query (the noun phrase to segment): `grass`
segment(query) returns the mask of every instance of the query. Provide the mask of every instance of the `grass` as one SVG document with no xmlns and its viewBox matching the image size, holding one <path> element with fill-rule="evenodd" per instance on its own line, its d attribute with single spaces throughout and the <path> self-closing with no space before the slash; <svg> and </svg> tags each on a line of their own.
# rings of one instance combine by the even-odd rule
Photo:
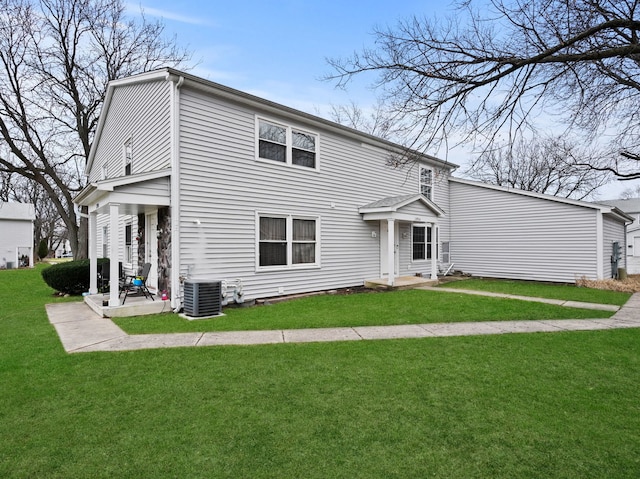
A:
<svg viewBox="0 0 640 479">
<path fill-rule="evenodd" d="M 630 293 L 587 288 L 566 284 L 552 284 L 527 281 L 491 279 L 467 279 L 447 283 L 442 285 L 443 287 L 475 290 L 526 296 L 582 302 L 618 305 L 624 305 L 631 295 Z"/>
<path fill-rule="evenodd" d="M 640 407 L 636 390 L 640 379 L 640 329 L 606 331 L 280 345 L 170 349 L 111 353 L 65 354 L 42 306 L 53 299 L 34 271 L 2 271 L 0 275 L 0 478 L 100 478 L 177 477 L 184 478 L 241 477 L 264 478 L 302 477 L 309 478 L 633 478 L 640 477 Z"/>
<path fill-rule="evenodd" d="M 283 329 L 410 324 L 499 320 L 566 319 L 579 319 L 609 317 L 614 313 L 564 307 L 539 303 L 420 290 L 362 293 L 347 295 L 325 295 L 309 297 L 266 306 L 227 308 L 223 317 L 191 321 L 185 319 L 176 314 L 163 314 L 115 319 L 116 324 L 130 334 L 166 333 L 175 332 Z"/>
</svg>

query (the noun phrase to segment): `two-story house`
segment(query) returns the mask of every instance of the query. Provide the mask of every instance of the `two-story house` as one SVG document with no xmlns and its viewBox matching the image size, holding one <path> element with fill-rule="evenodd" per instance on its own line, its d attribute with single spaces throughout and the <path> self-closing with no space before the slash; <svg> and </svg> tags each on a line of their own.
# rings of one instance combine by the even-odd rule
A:
<svg viewBox="0 0 640 479">
<path fill-rule="evenodd" d="M 400 146 L 326 120 L 175 70 L 167 68 L 110 83 L 86 170 L 88 185 L 75 200 L 89 209 L 89 247 L 91 262 L 91 293 L 97 292 L 97 257 L 118 258 L 111 262 L 111 277 L 117 277 L 119 261 L 129 270 L 143 263 L 152 263 L 147 286 L 153 291 L 167 291 L 174 309 L 180 309 L 184 279 L 242 280 L 245 300 L 363 285 L 366 280 L 383 278 L 391 286 L 399 276 L 417 275 L 436 280 L 438 271 L 451 266 L 481 275 L 573 282 L 575 276 L 606 277 L 610 236 L 624 236 L 626 216 L 614 208 L 509 190 L 452 178 L 455 165 L 430 156 L 411 152 L 413 162 L 398 168 L 398 160 L 408 153 Z M 119 306 L 117 284 L 111 284 L 109 307 Z"/>
</svg>

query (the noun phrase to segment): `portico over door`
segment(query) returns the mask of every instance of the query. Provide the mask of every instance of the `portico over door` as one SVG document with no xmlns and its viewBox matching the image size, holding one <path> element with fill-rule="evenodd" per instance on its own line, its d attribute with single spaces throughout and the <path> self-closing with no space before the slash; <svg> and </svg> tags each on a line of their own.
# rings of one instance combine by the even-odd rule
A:
<svg viewBox="0 0 640 479">
<path fill-rule="evenodd" d="M 444 211 L 429 199 L 420 194 L 384 198 L 359 208 L 360 213 L 365 221 L 380 221 L 380 267 L 381 277 L 388 277 L 388 284 L 393 286 L 400 269 L 399 262 L 399 245 L 401 240 L 399 232 L 399 223 L 408 224 L 422 224 L 431 228 L 431 231 L 435 232 L 438 224 L 438 218 L 444 215 Z M 431 279 L 437 279 L 437 244 L 435 237 L 431 242 L 430 273 Z"/>
</svg>

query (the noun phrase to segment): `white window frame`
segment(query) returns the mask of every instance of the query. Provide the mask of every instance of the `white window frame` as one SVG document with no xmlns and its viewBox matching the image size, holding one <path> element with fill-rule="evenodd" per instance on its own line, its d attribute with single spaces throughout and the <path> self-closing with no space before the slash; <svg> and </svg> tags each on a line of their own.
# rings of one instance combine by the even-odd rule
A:
<svg viewBox="0 0 640 479">
<path fill-rule="evenodd" d="M 123 143 L 123 171 L 125 176 L 133 175 L 133 140 L 131 136 Z M 128 166 L 129 172 L 126 171 Z"/>
<path fill-rule="evenodd" d="M 108 226 L 102 226 L 102 257 L 104 258 L 108 258 L 109 256 L 109 230 Z"/>
<path fill-rule="evenodd" d="M 101 169 L 101 180 L 106 180 L 108 176 L 108 167 L 107 163 L 103 163 Z"/>
<path fill-rule="evenodd" d="M 134 238 L 133 229 L 133 221 L 128 221 L 130 222 L 125 223 L 124 234 L 124 264 L 129 267 L 132 267 L 133 263 L 133 242 Z M 130 229 L 130 236 L 129 243 L 127 246 L 127 227 L 131 228 Z"/>
<path fill-rule="evenodd" d="M 255 267 L 257 272 L 265 272 L 294 270 L 317 269 L 321 267 L 321 239 L 320 235 L 321 229 L 321 220 L 320 216 L 301 214 L 284 214 L 280 212 L 269 212 L 261 211 L 255 213 Z M 260 218 L 284 218 L 286 221 L 287 264 L 283 265 L 265 266 L 260 265 Z M 293 220 L 311 220 L 315 221 L 315 263 L 305 263 L 293 264 Z"/>
<path fill-rule="evenodd" d="M 427 167 L 429 166 L 420 165 L 418 177 L 419 189 L 420 194 L 421 194 L 430 200 L 433 200 L 434 180 L 434 172 L 433 168 Z M 423 171 L 427 171 L 430 172 L 430 182 L 423 182 Z M 429 194 L 425 195 L 423 191 L 423 187 L 429 188 Z"/>
<path fill-rule="evenodd" d="M 307 171 L 319 171 L 320 167 L 320 135 L 316 132 L 310 130 L 285 123 L 265 117 L 256 115 L 255 120 L 255 157 L 256 161 L 272 164 L 278 164 Z M 285 145 L 286 150 L 284 162 L 274 160 L 260 157 L 260 121 L 268 123 L 285 129 L 286 135 Z M 302 165 L 293 164 L 293 133 L 298 133 L 315 137 L 315 155 L 314 168 Z"/>
<path fill-rule="evenodd" d="M 426 262 L 431 261 L 432 244 L 435 239 L 436 242 L 438 237 L 434 238 L 434 231 L 437 232 L 437 228 L 429 224 L 421 223 L 413 223 L 411 226 L 411 259 L 412 263 Z M 424 228 L 424 234 L 425 256 L 426 257 L 417 259 L 414 258 L 414 228 Z M 431 232 L 431 241 L 429 241 L 429 229 Z"/>
</svg>

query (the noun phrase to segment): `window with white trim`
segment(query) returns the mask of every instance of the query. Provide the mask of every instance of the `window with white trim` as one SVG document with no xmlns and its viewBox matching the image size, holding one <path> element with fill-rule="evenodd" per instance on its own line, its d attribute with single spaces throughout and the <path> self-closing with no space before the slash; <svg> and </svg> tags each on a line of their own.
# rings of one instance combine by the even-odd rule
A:
<svg viewBox="0 0 640 479">
<path fill-rule="evenodd" d="M 257 251 L 258 257 L 257 264 L 259 268 L 280 268 L 310 266 L 316 266 L 318 255 L 318 235 L 319 219 L 313 218 L 292 216 L 266 215 L 258 215 L 258 246 Z"/>
<path fill-rule="evenodd" d="M 432 247 L 432 227 L 421 225 L 412 225 L 412 261 L 418 261 L 431 259 L 432 255 L 431 251 Z"/>
<path fill-rule="evenodd" d="M 103 226 L 102 231 L 102 257 L 104 258 L 108 258 L 109 256 L 109 244 L 108 246 L 109 231 L 107 226 Z"/>
<path fill-rule="evenodd" d="M 125 255 L 124 262 L 128 264 L 132 264 L 133 260 L 132 249 L 132 224 L 130 223 L 125 225 Z"/>
<path fill-rule="evenodd" d="M 419 181 L 420 193 L 428 199 L 432 200 L 433 190 L 433 171 L 431 168 L 420 166 Z"/>
<path fill-rule="evenodd" d="M 132 143 L 132 138 L 129 138 L 124 144 L 124 175 L 131 175 L 132 173 L 133 150 Z"/>
<path fill-rule="evenodd" d="M 257 121 L 257 158 L 313 169 L 317 169 L 317 157 L 318 135 L 310 132 L 258 118 Z"/>
</svg>

